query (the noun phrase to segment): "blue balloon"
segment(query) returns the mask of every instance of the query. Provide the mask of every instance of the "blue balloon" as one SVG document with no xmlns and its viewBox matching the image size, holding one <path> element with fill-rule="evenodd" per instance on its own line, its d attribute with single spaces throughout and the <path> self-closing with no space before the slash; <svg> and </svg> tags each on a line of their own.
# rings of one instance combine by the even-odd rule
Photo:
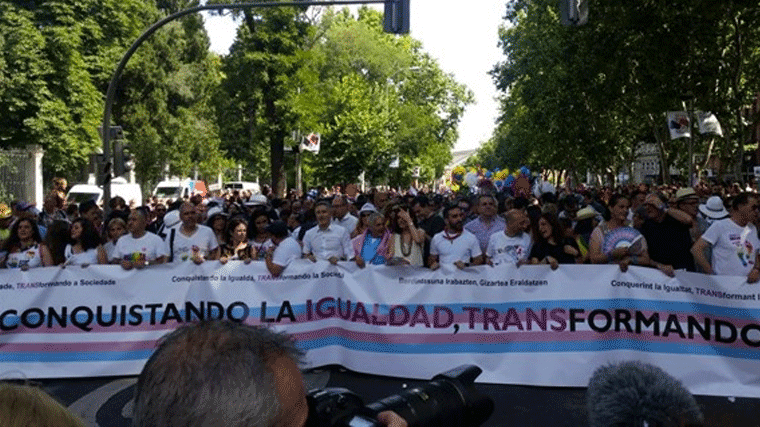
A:
<svg viewBox="0 0 760 427">
<path fill-rule="evenodd" d="M 520 169 L 521 174 L 523 175 L 530 176 L 530 172 L 528 168 L 526 166 L 522 166 Z"/>
<path fill-rule="evenodd" d="M 508 175 L 504 181 L 504 185 L 509 187 L 510 186 L 515 182 L 515 177 L 512 175 Z"/>
</svg>

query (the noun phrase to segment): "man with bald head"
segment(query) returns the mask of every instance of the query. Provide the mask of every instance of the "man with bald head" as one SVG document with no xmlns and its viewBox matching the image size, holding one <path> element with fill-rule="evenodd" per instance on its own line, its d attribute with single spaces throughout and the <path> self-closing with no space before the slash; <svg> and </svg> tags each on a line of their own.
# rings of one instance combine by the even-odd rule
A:
<svg viewBox="0 0 760 427">
<path fill-rule="evenodd" d="M 214 260 L 218 259 L 220 250 L 217 239 L 212 229 L 206 226 L 197 223 L 198 216 L 195 207 L 191 204 L 185 201 L 179 209 L 180 215 L 181 225 L 170 230 L 166 237 L 166 247 L 169 254 L 170 262 L 178 263 L 190 260 L 197 264 L 201 263 L 205 260 Z"/>
<path fill-rule="evenodd" d="M 168 255 L 164 243 L 161 238 L 154 234 L 146 231 L 147 223 L 147 214 L 145 210 L 137 208 L 131 211 L 128 217 L 127 226 L 129 233 L 119 238 L 114 250 L 112 262 L 120 264 L 125 270 L 129 270 L 133 268 L 140 269 L 148 265 L 163 263 Z"/>
<path fill-rule="evenodd" d="M 527 263 L 531 245 L 531 237 L 526 231 L 529 222 L 526 214 L 523 210 L 513 209 L 506 212 L 506 225 L 503 232 L 494 233 L 490 236 L 486 252 L 487 262 L 490 265 L 510 264 L 517 266 Z"/>
</svg>

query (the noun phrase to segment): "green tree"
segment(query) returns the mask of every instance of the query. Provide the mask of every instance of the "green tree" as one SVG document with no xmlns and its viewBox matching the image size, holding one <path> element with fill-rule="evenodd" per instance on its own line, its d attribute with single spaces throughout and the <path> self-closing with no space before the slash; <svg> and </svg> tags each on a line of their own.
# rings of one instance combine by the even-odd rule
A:
<svg viewBox="0 0 760 427">
<path fill-rule="evenodd" d="M 222 65 L 224 75 L 221 92 L 217 100 L 219 127 L 225 147 L 235 159 L 246 162 L 250 168 L 265 176 L 261 171 L 266 170 L 264 156 L 269 155 L 272 188 L 275 194 L 283 195 L 285 190 L 284 155 L 285 141 L 296 128 L 295 118 L 287 101 L 291 86 L 288 82 L 301 66 L 299 55 L 309 34 L 309 26 L 303 17 L 303 8 L 275 7 L 254 10 L 246 9 L 235 13 L 242 18 L 242 24 L 238 29 L 237 37 Z"/>
<path fill-rule="evenodd" d="M 669 140 L 665 123 L 665 111 L 682 109 L 682 96 L 687 93 L 693 96 L 695 109 L 715 112 L 722 121 L 727 135 L 722 147 L 725 157 L 734 157 L 746 132 L 738 116 L 757 91 L 757 71 L 746 62 L 758 48 L 757 35 L 758 14 L 755 7 L 741 2 L 728 1 L 725 9 L 717 9 L 712 2 L 702 0 L 680 5 L 651 1 L 627 3 L 591 1 L 589 25 L 570 28 L 559 26 L 557 2 L 517 0 L 508 3 L 507 24 L 500 31 L 500 41 L 506 59 L 495 67 L 493 74 L 498 87 L 504 93 L 500 123 L 492 142 L 480 156 L 501 156 L 512 163 L 531 162 L 536 165 L 569 170 L 587 169 L 611 174 L 632 161 L 634 148 L 641 142 L 658 143 L 664 159 L 663 172 L 672 164 L 683 167 L 688 159 L 684 140 Z M 697 152 L 706 150 L 705 140 L 696 139 Z"/>
<path fill-rule="evenodd" d="M 419 42 L 409 37 L 398 37 L 382 33 L 382 15 L 373 9 L 362 8 L 355 19 L 347 10 L 329 11 L 323 16 L 316 31 L 321 36 L 305 54 L 308 58 L 307 64 L 292 82 L 298 86 L 291 101 L 302 126 L 322 132 L 322 152 L 311 161 L 317 183 L 353 182 L 363 171 L 372 183 L 388 182 L 394 185 L 406 185 L 411 180 L 412 168 L 422 165 L 423 177 L 429 181 L 439 176 L 450 159 L 449 152 L 457 137 L 456 128 L 466 104 L 472 101 L 471 93 L 447 74 L 422 50 Z M 396 155 L 401 159 L 400 168 L 392 171 L 388 166 Z"/>
</svg>

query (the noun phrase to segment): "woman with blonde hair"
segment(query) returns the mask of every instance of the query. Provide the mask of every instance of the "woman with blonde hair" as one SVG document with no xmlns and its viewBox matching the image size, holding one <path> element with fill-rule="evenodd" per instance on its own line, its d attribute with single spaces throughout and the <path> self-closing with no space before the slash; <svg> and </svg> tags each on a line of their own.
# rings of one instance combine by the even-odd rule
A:
<svg viewBox="0 0 760 427">
<path fill-rule="evenodd" d="M 40 389 L 29 385 L 19 385 L 8 383 L 0 383 L 0 426 L 7 427 L 86 427 L 85 423 L 46 393 Z"/>
</svg>

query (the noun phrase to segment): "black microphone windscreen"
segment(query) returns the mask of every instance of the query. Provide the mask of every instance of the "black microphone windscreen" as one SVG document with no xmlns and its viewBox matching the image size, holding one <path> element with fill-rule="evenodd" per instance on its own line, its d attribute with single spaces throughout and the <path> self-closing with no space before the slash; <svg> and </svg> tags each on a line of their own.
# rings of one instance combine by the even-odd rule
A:
<svg viewBox="0 0 760 427">
<path fill-rule="evenodd" d="M 703 423 L 703 416 L 694 398 L 681 383 L 658 367 L 636 361 L 631 361 L 602 367 L 596 370 L 590 379 L 586 395 L 590 427 L 664 427 L 688 425 L 699 425 Z"/>
</svg>

